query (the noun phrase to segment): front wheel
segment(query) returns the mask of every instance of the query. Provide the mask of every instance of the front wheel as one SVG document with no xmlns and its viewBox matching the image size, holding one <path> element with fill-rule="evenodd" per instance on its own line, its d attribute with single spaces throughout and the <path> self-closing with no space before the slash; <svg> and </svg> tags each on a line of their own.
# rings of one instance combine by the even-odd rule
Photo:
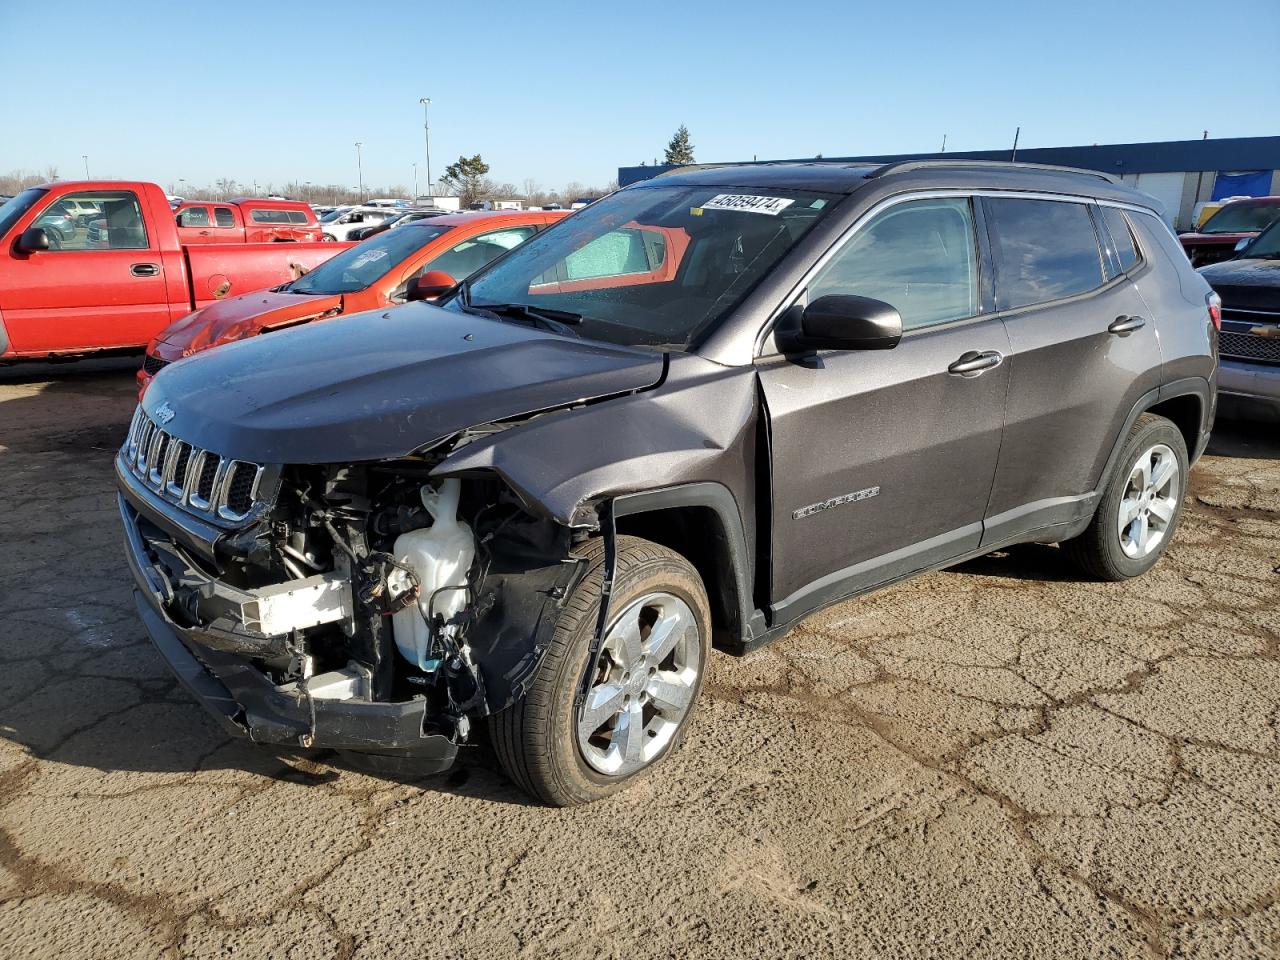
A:
<svg viewBox="0 0 1280 960">
<path fill-rule="evenodd" d="M 1180 518 L 1189 469 L 1186 445 L 1180 430 L 1166 418 L 1145 413 L 1134 423 L 1112 476 L 1104 490 L 1095 515 L 1083 534 L 1062 546 L 1080 569 L 1099 579 L 1117 581 L 1138 576 L 1152 568 L 1168 548 Z"/>
<path fill-rule="evenodd" d="M 551 644 L 525 697 L 492 719 L 491 734 L 497 756 L 507 774 L 526 791 L 557 807 L 582 804 L 606 797 L 639 778 L 682 743 L 703 680 L 710 651 L 711 621 L 706 593 L 698 573 L 684 557 L 664 547 L 635 537 L 619 537 L 616 573 L 608 623 L 595 663 L 588 662 L 598 615 L 603 574 L 603 552 L 598 543 L 591 546 L 591 570 L 565 602 Z"/>
</svg>

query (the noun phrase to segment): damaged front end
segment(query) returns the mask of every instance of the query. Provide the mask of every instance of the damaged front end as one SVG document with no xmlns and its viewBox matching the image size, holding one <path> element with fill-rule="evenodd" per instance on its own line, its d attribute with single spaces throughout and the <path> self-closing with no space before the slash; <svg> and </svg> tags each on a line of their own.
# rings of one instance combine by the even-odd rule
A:
<svg viewBox="0 0 1280 960">
<path fill-rule="evenodd" d="M 429 474 L 466 436 L 455 437 L 411 458 L 339 465 L 275 466 L 232 460 L 181 441 L 139 408 L 116 464 L 127 550 L 137 585 L 139 612 L 155 644 L 187 687 L 232 731 L 263 743 L 353 751 L 385 758 L 387 767 L 429 772 L 447 768 L 477 719 L 501 710 L 520 699 L 547 648 L 561 604 L 586 569 L 570 528 L 534 513 L 491 471 L 440 480 Z"/>
</svg>

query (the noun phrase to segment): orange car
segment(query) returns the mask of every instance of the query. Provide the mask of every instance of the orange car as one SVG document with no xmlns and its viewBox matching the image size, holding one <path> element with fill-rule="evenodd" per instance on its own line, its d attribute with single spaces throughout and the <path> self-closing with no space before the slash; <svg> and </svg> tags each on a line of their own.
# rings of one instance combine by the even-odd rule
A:
<svg viewBox="0 0 1280 960">
<path fill-rule="evenodd" d="M 298 279 L 275 288 L 229 298 L 204 307 L 171 324 L 151 341 L 137 376 L 140 392 L 167 363 L 221 344 L 312 321 L 422 299 L 431 299 L 569 213 L 543 210 L 539 212 L 476 212 L 435 217 L 390 229 L 337 254 Z"/>
</svg>

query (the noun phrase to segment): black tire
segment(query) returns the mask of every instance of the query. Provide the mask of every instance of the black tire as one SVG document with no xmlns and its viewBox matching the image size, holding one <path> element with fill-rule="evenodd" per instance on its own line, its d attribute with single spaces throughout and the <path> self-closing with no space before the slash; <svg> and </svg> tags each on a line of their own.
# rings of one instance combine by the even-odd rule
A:
<svg viewBox="0 0 1280 960">
<path fill-rule="evenodd" d="M 1089 526 L 1081 535 L 1061 545 L 1071 561 L 1089 576 L 1106 581 L 1119 581 L 1143 575 L 1154 566 L 1167 549 L 1177 529 L 1187 488 L 1189 465 L 1185 441 L 1180 430 L 1168 419 L 1152 414 L 1142 414 L 1133 425 Z M 1172 517 L 1159 543 L 1146 556 L 1130 557 L 1123 549 L 1118 528 L 1121 504 L 1129 487 L 1130 478 L 1140 457 L 1159 444 L 1172 450 L 1177 462 L 1177 500 Z"/>
<path fill-rule="evenodd" d="M 676 552 L 638 537 L 618 537 L 617 571 L 609 609 L 614 616 L 647 593 L 662 591 L 681 599 L 693 613 L 699 629 L 700 669 L 694 686 L 692 702 L 667 747 L 641 769 L 627 776 L 607 776 L 590 767 L 578 746 L 575 698 L 582 682 L 597 621 L 603 577 L 603 545 L 597 540 L 582 548 L 591 569 L 564 603 L 551 643 L 524 698 L 490 719 L 490 737 L 500 765 L 513 781 L 531 795 L 553 806 L 579 805 L 605 798 L 645 775 L 680 746 L 694 712 L 710 654 L 711 621 L 709 605 L 701 578 L 691 564 Z"/>
</svg>

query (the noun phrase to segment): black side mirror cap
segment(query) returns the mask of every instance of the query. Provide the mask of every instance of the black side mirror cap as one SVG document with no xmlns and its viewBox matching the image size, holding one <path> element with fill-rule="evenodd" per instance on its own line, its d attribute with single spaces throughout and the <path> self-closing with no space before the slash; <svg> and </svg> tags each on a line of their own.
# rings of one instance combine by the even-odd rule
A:
<svg viewBox="0 0 1280 960">
<path fill-rule="evenodd" d="M 785 352 L 804 352 L 822 349 L 853 350 L 882 350 L 895 348 L 903 335 L 902 319 L 896 308 L 886 302 L 861 296 L 832 294 L 821 297 L 809 304 L 788 329 L 780 330 L 776 337 L 779 347 Z"/>
<path fill-rule="evenodd" d="M 17 246 L 19 251 L 29 253 L 48 251 L 52 247 L 47 233 L 42 227 L 29 227 L 21 234 Z"/>
</svg>

